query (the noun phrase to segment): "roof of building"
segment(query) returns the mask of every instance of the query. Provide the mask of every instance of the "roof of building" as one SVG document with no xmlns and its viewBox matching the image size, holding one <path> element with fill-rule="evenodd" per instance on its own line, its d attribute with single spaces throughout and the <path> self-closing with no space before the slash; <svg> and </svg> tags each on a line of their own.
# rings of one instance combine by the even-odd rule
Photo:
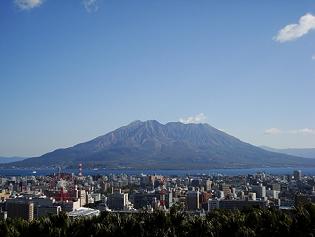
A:
<svg viewBox="0 0 315 237">
<path fill-rule="evenodd" d="M 75 209 L 75 210 L 68 213 L 68 216 L 73 217 L 90 216 L 99 215 L 100 213 L 100 211 L 95 209 L 87 208 L 83 207 L 79 207 L 81 208 Z"/>
</svg>

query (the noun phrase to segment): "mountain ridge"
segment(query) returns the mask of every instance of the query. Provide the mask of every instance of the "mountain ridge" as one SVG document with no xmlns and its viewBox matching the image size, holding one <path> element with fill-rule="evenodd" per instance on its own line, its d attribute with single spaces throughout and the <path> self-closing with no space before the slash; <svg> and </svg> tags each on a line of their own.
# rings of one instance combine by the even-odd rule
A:
<svg viewBox="0 0 315 237">
<path fill-rule="evenodd" d="M 259 146 L 262 148 L 269 151 L 281 153 L 295 156 L 299 156 L 301 157 L 315 159 L 315 148 L 281 148 L 281 149 L 264 146 Z"/>
<path fill-rule="evenodd" d="M 4 164 L 18 161 L 21 161 L 28 158 L 25 157 L 16 157 L 18 156 L 10 157 L 5 157 L 1 156 L 0 159 L 0 164 Z"/>
<path fill-rule="evenodd" d="M 77 166 L 78 163 L 82 163 L 86 166 L 93 167 L 120 168 L 178 168 L 182 169 L 203 168 L 233 168 L 299 166 L 315 166 L 315 162 L 308 159 L 268 151 L 244 142 L 205 123 L 195 124 L 184 124 L 180 122 L 171 122 L 162 124 L 155 120 L 142 121 L 136 120 L 129 124 L 116 129 L 106 134 L 68 148 L 59 149 L 45 154 L 39 157 L 30 158 L 20 162 L 11 163 L 10 165 L 20 167 L 62 166 L 65 167 Z"/>
</svg>

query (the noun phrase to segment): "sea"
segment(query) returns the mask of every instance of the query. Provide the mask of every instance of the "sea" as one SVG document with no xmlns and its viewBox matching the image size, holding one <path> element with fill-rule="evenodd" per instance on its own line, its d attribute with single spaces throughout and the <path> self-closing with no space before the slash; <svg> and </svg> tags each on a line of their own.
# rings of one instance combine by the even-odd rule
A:
<svg viewBox="0 0 315 237">
<path fill-rule="evenodd" d="M 83 169 L 82 172 L 83 175 L 109 175 L 113 174 L 118 175 L 122 174 L 133 175 L 140 175 L 142 174 L 149 175 L 180 176 L 206 175 L 215 176 L 232 176 L 254 174 L 261 172 L 268 174 L 275 175 L 292 175 L 294 170 L 301 170 L 302 174 L 310 176 L 315 176 L 315 168 L 307 167 L 309 168 L 303 167 L 299 168 L 293 167 L 287 167 L 283 168 L 238 168 L 216 169 L 195 169 L 189 170 L 154 169 L 108 169 L 104 168 L 94 169 Z M 11 168 L 9 169 L 0 169 L 0 176 L 42 176 L 56 174 L 60 170 L 51 168 L 31 169 L 16 169 Z M 65 169 L 60 171 L 63 173 L 78 174 L 78 169 Z"/>
</svg>

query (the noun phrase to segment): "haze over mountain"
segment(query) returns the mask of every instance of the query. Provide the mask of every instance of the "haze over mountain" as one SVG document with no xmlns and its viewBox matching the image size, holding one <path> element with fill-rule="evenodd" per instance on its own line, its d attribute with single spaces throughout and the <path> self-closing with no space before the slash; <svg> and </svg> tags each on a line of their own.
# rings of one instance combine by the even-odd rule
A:
<svg viewBox="0 0 315 237">
<path fill-rule="evenodd" d="M 269 151 L 275 152 L 282 153 L 290 155 L 302 157 L 309 158 L 314 158 L 315 160 L 315 148 L 294 148 L 278 149 L 265 146 L 261 146 L 261 148 L 262 148 Z"/>
<path fill-rule="evenodd" d="M 97 167 L 120 168 L 157 168 L 178 169 L 211 168 L 244 167 L 274 167 L 315 165 L 315 160 L 297 157 L 268 151 L 244 142 L 217 129 L 207 124 L 185 124 L 178 122 L 170 122 L 164 125 L 154 120 L 144 121 L 136 121 L 87 142 L 79 144 L 69 148 L 59 149 L 41 156 L 28 159 L 10 164 L 19 167 L 43 167 L 51 166 L 76 167 L 78 163 L 83 163 L 84 166 Z"/>
<path fill-rule="evenodd" d="M 27 158 L 23 157 L 0 157 L 0 164 L 3 164 L 12 162 L 21 161 Z"/>
</svg>

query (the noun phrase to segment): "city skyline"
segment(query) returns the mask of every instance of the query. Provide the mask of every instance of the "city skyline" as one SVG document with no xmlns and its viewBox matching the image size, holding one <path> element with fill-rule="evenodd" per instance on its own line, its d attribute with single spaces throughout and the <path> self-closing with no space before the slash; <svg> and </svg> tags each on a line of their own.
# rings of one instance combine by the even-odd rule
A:
<svg viewBox="0 0 315 237">
<path fill-rule="evenodd" d="M 37 156 L 58 148 L 68 147 L 97 137 L 136 120 L 157 120 L 163 123 L 173 121 L 206 123 L 254 145 L 264 145 L 277 148 L 315 147 L 315 112 L 312 105 L 315 100 L 315 49 L 313 45 L 315 33 L 315 1 L 266 1 L 262 2 L 202 1 L 131 1 L 121 2 L 106 0 L 65 1 L 39 0 L 13 0 L 0 3 L 0 109 L 1 113 L 0 136 L 0 156 Z"/>
</svg>

